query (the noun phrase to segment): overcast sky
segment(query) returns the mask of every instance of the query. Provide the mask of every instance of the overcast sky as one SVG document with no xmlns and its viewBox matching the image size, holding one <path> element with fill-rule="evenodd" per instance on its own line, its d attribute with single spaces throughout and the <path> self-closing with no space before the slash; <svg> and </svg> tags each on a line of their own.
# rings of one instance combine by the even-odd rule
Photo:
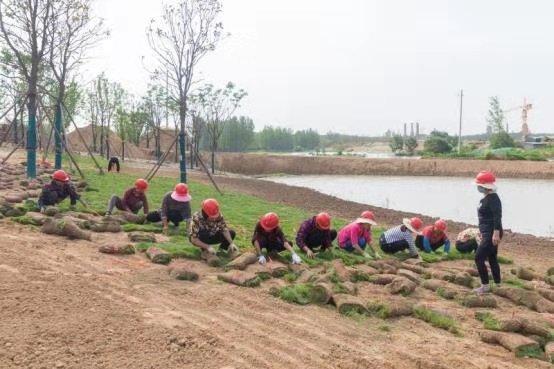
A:
<svg viewBox="0 0 554 369">
<path fill-rule="evenodd" d="M 554 2 L 547 0 L 522 1 L 510 0 L 341 0 L 224 0 L 222 20 L 230 37 L 199 65 L 203 79 L 221 85 L 230 80 L 250 93 L 239 112 L 253 118 L 259 130 L 265 125 L 279 125 L 296 129 L 313 128 L 323 133 L 330 131 L 368 135 L 381 135 L 388 129 L 399 131 L 404 122 L 419 121 L 424 132 L 436 128 L 454 133 L 457 129 L 459 112 L 459 90 L 464 89 L 464 133 L 484 132 L 489 96 L 498 95 L 504 110 L 521 105 L 525 96 L 534 105 L 529 122 L 531 131 L 554 131 L 554 21 Z M 105 69 L 110 78 L 119 81 L 129 90 L 140 96 L 149 78 L 140 56 L 149 54 L 145 31 L 148 20 L 160 13 L 162 1 L 153 0 L 98 0 L 97 14 L 105 19 L 112 34 L 94 52 L 84 74 L 90 79 Z M 520 110 L 506 114 L 511 129 L 520 130 Z"/>
</svg>

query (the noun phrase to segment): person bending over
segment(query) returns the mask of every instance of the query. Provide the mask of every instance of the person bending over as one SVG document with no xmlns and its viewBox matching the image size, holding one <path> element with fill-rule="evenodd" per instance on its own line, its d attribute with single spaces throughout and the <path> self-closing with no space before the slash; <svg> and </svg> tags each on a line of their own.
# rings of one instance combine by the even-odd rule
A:
<svg viewBox="0 0 554 369">
<path fill-rule="evenodd" d="M 312 258 L 315 256 L 314 252 L 320 251 L 324 251 L 332 247 L 332 242 L 337 238 L 337 231 L 331 228 L 331 218 L 329 214 L 324 212 L 316 215 L 302 223 L 297 233 L 296 242 L 299 248 L 306 253 L 307 257 Z"/>
<path fill-rule="evenodd" d="M 379 240 L 382 251 L 388 254 L 394 254 L 403 251 L 408 250 L 410 257 L 416 258 L 419 256 L 414 242 L 414 236 L 420 235 L 420 233 L 423 223 L 419 218 L 415 217 L 410 219 L 408 218 L 403 219 L 403 223 L 400 225 L 386 231 L 381 235 Z"/>
<path fill-rule="evenodd" d="M 174 190 L 165 194 L 162 201 L 162 205 L 160 209 L 149 213 L 146 218 L 148 222 L 156 223 L 162 221 L 164 234 L 168 234 L 168 223 L 172 222 L 175 227 L 179 227 L 180 223 L 184 221 L 186 224 L 186 232 L 188 236 L 190 231 L 191 213 L 191 208 L 190 204 L 191 198 L 187 184 L 180 183 L 175 186 Z"/>
<path fill-rule="evenodd" d="M 423 228 L 421 235 L 417 235 L 415 242 L 417 248 L 428 253 L 434 252 L 438 250 L 439 248 L 444 246 L 444 251 L 449 254 L 450 250 L 450 241 L 446 233 L 447 228 L 447 224 L 443 219 L 439 219 L 432 225 Z"/>
<path fill-rule="evenodd" d="M 301 260 L 294 250 L 281 229 L 279 223 L 279 218 L 276 213 L 270 212 L 261 217 L 257 223 L 252 238 L 252 243 L 256 250 L 259 263 L 263 265 L 267 262 L 267 258 L 262 254 L 262 249 L 266 249 L 267 255 L 270 258 L 285 250 L 290 251 L 292 256 L 292 264 L 300 264 Z"/>
<path fill-rule="evenodd" d="M 149 210 L 147 198 L 145 193 L 148 188 L 148 182 L 143 179 L 137 179 L 133 188 L 128 189 L 124 194 L 123 199 L 116 195 L 113 195 L 109 201 L 106 215 L 111 215 L 115 207 L 116 209 L 123 211 L 130 212 L 136 214 L 142 209 L 144 214 L 148 214 L 148 210 Z"/>
<path fill-rule="evenodd" d="M 77 202 L 80 198 L 71 182 L 68 174 L 62 170 L 58 170 L 53 173 L 51 182 L 43 186 L 38 202 L 39 207 L 41 212 L 44 212 L 46 207 L 59 204 L 64 200 L 69 197 L 70 201 L 70 204 L 72 211 L 75 207 Z"/>
<path fill-rule="evenodd" d="M 365 216 L 367 217 L 360 217 L 353 222 L 347 225 L 340 230 L 338 236 L 338 244 L 341 249 L 350 252 L 355 252 L 366 257 L 371 257 L 370 254 L 377 255 L 371 246 L 372 239 L 371 232 L 371 226 L 377 224 L 373 217 Z M 365 250 L 370 250 L 370 253 L 369 253 Z"/>
<path fill-rule="evenodd" d="M 480 232 L 478 228 L 467 228 L 458 234 L 456 241 L 455 246 L 458 252 L 463 253 L 471 253 L 476 251 L 478 246 L 481 242 L 481 236 Z"/>
</svg>

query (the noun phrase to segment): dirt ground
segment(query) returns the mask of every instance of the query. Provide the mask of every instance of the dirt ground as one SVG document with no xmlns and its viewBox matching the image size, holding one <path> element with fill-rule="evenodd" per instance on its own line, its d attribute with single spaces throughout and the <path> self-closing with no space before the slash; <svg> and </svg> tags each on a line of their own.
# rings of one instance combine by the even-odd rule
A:
<svg viewBox="0 0 554 369">
<path fill-rule="evenodd" d="M 125 235 L 95 235 L 93 241 L 70 241 L 0 220 L 0 309 L 4 317 L 0 321 L 0 368 L 213 368 L 217 369 L 272 368 L 415 368 L 552 368 L 551 364 L 533 359 L 519 359 L 501 347 L 480 343 L 477 333 L 481 326 L 473 317 L 473 312 L 451 301 L 443 300 L 427 290 L 418 291 L 412 298 L 448 312 L 462 324 L 464 336 L 458 337 L 411 317 L 383 321 L 375 317 L 360 321 L 340 316 L 333 307 L 301 306 L 286 303 L 269 295 L 268 289 L 276 280 L 267 281 L 259 288 L 240 288 L 216 280 L 219 270 L 194 262 L 201 276 L 199 282 L 182 282 L 169 277 L 166 266 L 152 264 L 141 254 L 123 257 L 100 254 L 96 249 L 101 243 L 125 242 Z M 218 180 L 226 190 L 238 190 L 274 201 L 316 209 L 325 208 L 340 216 L 353 217 L 368 206 L 347 202 L 311 191 L 248 179 L 219 176 Z M 508 235 L 502 251 L 520 263 L 532 265 L 542 272 L 554 259 L 551 241 L 528 236 Z M 554 321 L 554 315 L 535 313 L 502 299 L 500 310 L 506 314 L 528 315 Z M 383 288 L 364 284 L 360 289 L 360 296 L 367 298 L 383 295 Z M 394 224 L 404 214 L 378 209 L 383 223 Z M 449 267 L 467 267 L 468 261 L 448 263 Z M 462 226 L 454 225 L 453 232 Z"/>
<path fill-rule="evenodd" d="M 307 157 L 280 155 L 255 154 L 217 153 L 217 168 L 223 171 L 248 175 L 269 175 L 273 174 L 310 175 L 385 175 L 442 176 L 474 177 L 480 170 L 491 170 L 501 178 L 521 178 L 554 179 L 554 162 L 511 161 L 503 160 L 432 159 L 421 159 L 417 160 L 397 158 L 385 159 L 377 159 L 353 157 Z"/>
</svg>

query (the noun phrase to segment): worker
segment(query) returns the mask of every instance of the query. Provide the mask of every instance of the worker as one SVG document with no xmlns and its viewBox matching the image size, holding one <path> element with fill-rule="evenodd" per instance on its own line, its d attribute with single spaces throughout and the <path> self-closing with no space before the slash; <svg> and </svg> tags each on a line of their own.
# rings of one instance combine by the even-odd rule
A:
<svg viewBox="0 0 554 369">
<path fill-rule="evenodd" d="M 372 238 L 371 229 L 372 225 L 377 225 L 373 215 L 373 219 L 366 214 L 366 217 L 362 217 L 358 218 L 353 222 L 347 225 L 340 230 L 338 236 L 338 244 L 341 249 L 350 252 L 355 252 L 368 258 L 372 256 L 365 250 L 370 250 L 375 257 L 375 252 L 371 246 Z"/>
<path fill-rule="evenodd" d="M 192 244 L 198 247 L 202 250 L 202 258 L 205 259 L 210 255 L 216 255 L 216 250 L 211 246 L 219 243 L 219 249 L 227 252 L 230 257 L 234 256 L 238 249 L 234 242 L 236 236 L 236 232 L 228 227 L 224 218 L 220 211 L 220 206 L 217 200 L 213 199 L 207 199 L 202 202 L 201 211 L 195 213 L 192 218 L 192 225 L 189 239 Z"/>
<path fill-rule="evenodd" d="M 107 216 L 111 215 L 115 207 L 116 209 L 123 211 L 130 212 L 136 214 L 142 209 L 144 214 L 148 214 L 149 208 L 147 198 L 145 193 L 148 188 L 148 182 L 144 179 L 137 179 L 133 187 L 127 190 L 122 198 L 114 194 L 109 201 L 106 213 Z"/>
<path fill-rule="evenodd" d="M 501 201 L 496 191 L 496 177 L 492 172 L 486 171 L 482 171 L 475 177 L 475 184 L 479 192 L 483 194 L 478 210 L 479 228 L 481 239 L 476 251 L 475 260 L 481 281 L 481 286 L 473 291 L 478 294 L 490 292 L 489 277 L 488 270 L 485 263 L 488 259 L 493 279 L 498 286 L 501 282 L 501 272 L 497 257 L 499 245 L 503 236 L 502 215 L 502 206 Z"/>
<path fill-rule="evenodd" d="M 446 233 L 447 227 L 446 221 L 439 219 L 433 224 L 423 228 L 421 235 L 417 235 L 415 242 L 417 248 L 428 253 L 434 252 L 438 250 L 439 248 L 444 246 L 444 251 L 449 254 L 450 250 L 450 241 Z"/>
<path fill-rule="evenodd" d="M 51 206 L 59 204 L 65 199 L 69 197 L 70 199 L 70 207 L 73 211 L 77 202 L 80 198 L 71 182 L 68 174 L 62 170 L 56 170 L 52 176 L 52 180 L 50 183 L 43 186 L 38 202 L 41 213 L 45 211 L 46 206 Z"/>
<path fill-rule="evenodd" d="M 116 157 L 112 157 L 109 159 L 108 168 L 108 172 L 110 172 L 114 170 L 114 168 L 117 172 L 118 174 L 120 171 L 120 163 L 118 158 Z"/>
<path fill-rule="evenodd" d="M 308 258 L 314 258 L 315 254 L 313 253 L 319 250 L 324 251 L 332 247 L 332 242 L 337 238 L 337 231 L 331 228 L 331 218 L 328 213 L 322 212 L 304 221 L 301 225 L 297 233 L 296 242 L 298 247 L 305 252 Z"/>
<path fill-rule="evenodd" d="M 401 251 L 408 250 L 410 258 L 418 258 L 418 253 L 414 241 L 414 236 L 420 235 L 421 230 L 423 226 L 421 219 L 417 217 L 410 218 L 405 218 L 401 225 L 397 226 L 386 231 L 381 235 L 379 240 L 382 251 L 388 254 L 393 254 Z"/>
<path fill-rule="evenodd" d="M 287 250 L 291 252 L 292 264 L 301 264 L 301 259 L 293 249 L 290 242 L 286 238 L 280 226 L 279 216 L 275 212 L 270 212 L 261 217 L 259 221 L 256 224 L 252 239 L 252 243 L 256 250 L 258 257 L 258 262 L 262 265 L 266 263 L 268 258 L 275 257 L 282 251 Z M 262 249 L 266 249 L 267 257 L 262 253 Z"/>
<path fill-rule="evenodd" d="M 186 234 L 188 235 L 190 231 L 191 213 L 191 208 L 190 204 L 191 198 L 188 187 L 185 183 L 178 183 L 174 188 L 174 190 L 165 194 L 162 201 L 161 209 L 148 213 L 146 220 L 154 223 L 162 221 L 163 226 L 163 230 L 166 235 L 168 232 L 168 224 L 170 220 L 176 228 L 183 220 L 186 224 Z"/>
<path fill-rule="evenodd" d="M 478 228 L 467 228 L 458 234 L 455 246 L 458 252 L 463 253 L 470 253 L 476 251 L 477 248 L 481 241 L 481 236 L 480 232 Z"/>
</svg>

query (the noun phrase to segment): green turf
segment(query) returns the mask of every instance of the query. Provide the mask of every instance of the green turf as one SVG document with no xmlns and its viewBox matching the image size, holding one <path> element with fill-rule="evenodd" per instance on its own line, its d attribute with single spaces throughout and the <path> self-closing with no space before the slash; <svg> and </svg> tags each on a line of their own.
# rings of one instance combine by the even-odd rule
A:
<svg viewBox="0 0 554 369">
<path fill-rule="evenodd" d="M 311 301 L 310 296 L 313 286 L 310 284 L 294 284 L 296 285 L 286 286 L 279 290 L 278 296 L 285 301 L 302 305 L 308 305 Z"/>
<path fill-rule="evenodd" d="M 416 317 L 430 324 L 435 327 L 446 330 L 456 335 L 461 335 L 457 322 L 452 318 L 448 316 L 424 307 L 414 307 L 414 313 Z"/>
<path fill-rule="evenodd" d="M 476 312 L 475 314 L 475 318 L 480 321 L 483 322 L 484 328 L 490 330 L 499 331 L 500 329 L 500 325 L 499 321 L 495 318 L 493 314 L 489 312 Z"/>
</svg>

